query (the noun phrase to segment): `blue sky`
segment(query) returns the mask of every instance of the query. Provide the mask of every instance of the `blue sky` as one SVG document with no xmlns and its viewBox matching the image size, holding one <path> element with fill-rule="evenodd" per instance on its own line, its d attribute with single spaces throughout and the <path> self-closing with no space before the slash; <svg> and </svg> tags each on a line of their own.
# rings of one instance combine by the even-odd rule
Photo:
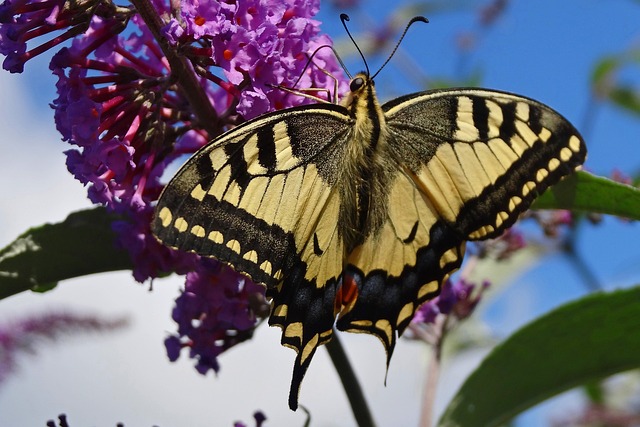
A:
<svg viewBox="0 0 640 427">
<path fill-rule="evenodd" d="M 285 408 L 294 352 L 280 346 L 278 329 L 261 326 L 253 340 L 232 350 L 221 359 L 222 370 L 218 377 L 199 377 L 185 358 L 175 364 L 167 363 L 162 344 L 166 333 L 175 329 L 169 314 L 182 282 L 178 277 L 156 282 L 154 293 L 134 283 L 127 272 L 75 279 L 61 284 L 55 291 L 44 295 L 24 294 L 0 302 L 0 321 L 21 315 L 62 308 L 112 315 L 129 314 L 134 324 L 129 331 L 108 336 L 70 339 L 68 343 L 44 347 L 40 355 L 23 361 L 21 371 L 0 390 L 0 425 L 39 425 L 63 411 L 69 413 L 73 425 L 113 425 L 120 420 L 127 425 L 196 426 L 213 425 L 230 426 L 235 419 L 249 420 L 254 409 L 263 409 L 274 425 L 302 425 L 305 416 Z M 639 167 L 640 120 L 607 104 L 599 104 L 588 120 L 586 115 L 590 101 L 590 74 L 598 59 L 640 45 L 640 3 L 631 1 L 511 1 L 506 12 L 489 30 L 479 30 L 476 7 L 486 2 L 459 2 L 468 6 L 426 14 L 431 23 L 412 27 L 398 54 L 376 80 L 381 99 L 424 89 L 402 71 L 408 57 L 417 65 L 410 66 L 428 78 L 455 77 L 461 79 L 476 71 L 480 73 L 482 86 L 523 94 L 554 107 L 583 131 L 589 148 L 588 169 L 607 176 L 615 167 L 633 175 Z M 69 211 L 88 206 L 83 189 L 66 171 L 62 151 L 67 149 L 55 131 L 48 104 L 54 96 L 54 79 L 49 75 L 45 58 L 27 64 L 28 72 L 21 76 L 0 74 L 0 85 L 4 101 L 0 106 L 2 190 L 0 245 L 6 244 L 31 225 L 63 219 Z M 392 361 L 387 384 L 384 388 L 384 351 L 375 338 L 351 334 L 340 335 L 360 377 L 379 425 L 416 425 L 427 348 L 418 343 L 401 340 Z M 539 314 L 587 292 L 574 268 L 557 253 L 536 264 L 496 294 L 482 307 L 484 323 L 500 338 Z M 640 251 L 637 246 L 639 226 L 606 217 L 600 226 L 584 225 L 579 232 L 578 251 L 606 289 L 638 283 Z M 325 352 L 319 351 L 304 382 L 300 401 L 312 411 L 316 426 L 354 426 L 345 398 Z M 436 408 L 442 409 L 469 370 L 477 364 L 484 349 L 446 359 Z M 388 1 L 369 1 L 364 11 L 351 11 L 351 30 L 358 40 L 362 29 L 383 22 L 393 11 Z M 577 402 L 566 397 L 527 414 L 517 425 L 536 425 Z M 322 3 L 320 16 L 324 30 L 336 40 L 345 36 L 336 11 Z M 479 33 L 477 48 L 462 60 L 454 42 L 461 33 Z M 638 67 L 625 73 L 622 77 L 640 87 Z M 347 65 L 353 74 L 362 68 L 359 58 L 348 56 Z M 385 53 L 367 59 L 373 71 L 386 60 Z"/>
</svg>

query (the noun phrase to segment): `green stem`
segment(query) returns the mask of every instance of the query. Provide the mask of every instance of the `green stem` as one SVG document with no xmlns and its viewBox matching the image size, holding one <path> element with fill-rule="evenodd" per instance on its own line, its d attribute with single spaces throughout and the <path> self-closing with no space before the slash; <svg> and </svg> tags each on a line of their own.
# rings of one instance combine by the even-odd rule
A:
<svg viewBox="0 0 640 427">
<path fill-rule="evenodd" d="M 327 350 L 339 376 L 350 403 L 354 416 L 359 427 L 375 427 L 375 423 L 373 419 L 362 390 L 342 345 L 339 340 L 335 329 L 333 337 L 326 345 Z"/>
</svg>

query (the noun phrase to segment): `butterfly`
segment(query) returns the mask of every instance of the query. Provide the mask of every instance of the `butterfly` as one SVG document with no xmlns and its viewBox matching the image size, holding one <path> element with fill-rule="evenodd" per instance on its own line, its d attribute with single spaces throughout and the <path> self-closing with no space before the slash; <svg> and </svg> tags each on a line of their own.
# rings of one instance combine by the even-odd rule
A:
<svg viewBox="0 0 640 427">
<path fill-rule="evenodd" d="M 444 280 L 461 265 L 467 241 L 494 238 L 510 227 L 542 191 L 581 166 L 586 156 L 586 145 L 577 130 L 562 115 L 535 100 L 501 91 L 472 88 L 437 89 L 402 96 L 381 105 L 376 95 L 373 78 L 368 71 L 356 74 L 350 81 L 350 92 L 340 104 L 324 103 L 305 105 L 266 114 L 239 125 L 210 142 L 193 155 L 166 186 L 158 202 L 152 229 L 158 240 L 171 247 L 222 261 L 265 287 L 272 306 L 269 324 L 282 327 L 282 344 L 297 350 L 289 399 L 291 409 L 297 409 L 300 384 L 317 348 L 331 339 L 334 326 L 343 331 L 368 333 L 378 337 L 386 349 L 387 367 L 398 336 L 405 330 L 419 306 L 437 295 Z"/>
</svg>

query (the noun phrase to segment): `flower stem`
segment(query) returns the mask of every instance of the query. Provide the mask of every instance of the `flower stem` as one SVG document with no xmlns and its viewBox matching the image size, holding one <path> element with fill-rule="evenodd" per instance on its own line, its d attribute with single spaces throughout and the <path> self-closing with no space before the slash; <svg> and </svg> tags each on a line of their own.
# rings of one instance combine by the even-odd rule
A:
<svg viewBox="0 0 640 427">
<path fill-rule="evenodd" d="M 431 359 L 428 365 L 423 392 L 423 401 L 419 424 L 420 427 L 431 427 L 433 423 L 435 401 L 440 374 L 441 366 L 441 360 L 443 343 L 447 332 L 450 316 L 446 315 L 443 320 L 434 324 L 437 329 L 436 332 L 437 337 L 436 342 L 431 345 Z M 430 342 L 426 340 L 424 342 Z"/>
<path fill-rule="evenodd" d="M 326 345 L 327 350 L 339 376 L 350 403 L 354 416 L 359 427 L 375 427 L 375 423 L 365 398 L 363 392 L 336 332 L 334 331 L 333 337 Z"/>
<path fill-rule="evenodd" d="M 425 380 L 423 392 L 423 402 L 419 424 L 420 427 L 432 427 L 432 422 L 434 410 L 434 405 L 438 381 L 439 381 L 440 367 L 440 358 L 438 354 L 440 352 L 433 346 L 431 353 L 431 359 L 429 362 L 427 369 L 427 375 L 425 376 Z"/>
</svg>

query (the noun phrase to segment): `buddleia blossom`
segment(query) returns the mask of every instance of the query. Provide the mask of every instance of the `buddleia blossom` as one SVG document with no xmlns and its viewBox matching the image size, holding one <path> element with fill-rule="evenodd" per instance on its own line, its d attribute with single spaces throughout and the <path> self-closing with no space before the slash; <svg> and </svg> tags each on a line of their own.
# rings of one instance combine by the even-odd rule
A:
<svg viewBox="0 0 640 427">
<path fill-rule="evenodd" d="M 198 270 L 187 274 L 185 289 L 177 300 L 173 313 L 173 318 L 178 324 L 178 333 L 167 338 L 165 343 L 170 360 L 175 361 L 183 348 L 188 348 L 190 357 L 197 359 L 196 370 L 204 376 L 210 369 L 216 372 L 220 369 L 216 357 L 227 349 L 250 338 L 254 328 L 260 320 L 268 315 L 268 305 L 264 299 L 264 288 L 246 279 L 238 279 L 237 274 L 227 266 L 219 263 L 203 262 Z"/>
<path fill-rule="evenodd" d="M 284 108 L 309 102 L 308 98 L 293 95 L 274 86 L 282 86 L 293 89 L 316 88 L 334 91 L 335 83 L 339 83 L 338 91 L 343 94 L 347 89 L 347 83 L 332 51 L 326 48 L 315 51 L 322 46 L 329 46 L 333 43 L 327 36 L 319 33 L 320 23 L 312 18 L 318 11 L 319 1 L 290 0 L 286 1 L 266 1 L 262 0 L 230 3 L 213 1 L 187 1 L 182 3 L 181 16 L 171 20 L 165 29 L 168 38 L 192 54 L 195 59 L 221 68 L 228 82 L 242 89 L 237 100 L 237 112 L 247 120 L 270 110 Z M 312 54 L 314 65 L 306 67 Z"/>
<path fill-rule="evenodd" d="M 167 271 L 185 272 L 193 267 L 196 257 L 169 250 L 156 241 L 151 234 L 149 225 L 153 214 L 153 204 L 164 187 L 160 180 L 168 164 L 181 155 L 191 153 L 207 141 L 206 132 L 191 126 L 192 114 L 185 107 L 186 101 L 170 83 L 170 75 L 166 59 L 144 23 L 137 15 L 130 20 L 137 29 L 126 38 L 111 34 L 106 38 L 104 33 L 109 31 L 108 22 L 98 17 L 94 17 L 84 37 L 76 39 L 70 48 L 64 48 L 53 57 L 50 67 L 58 79 L 58 96 L 53 102 L 56 125 L 63 138 L 76 148 L 66 151 L 68 170 L 81 182 L 87 186 L 89 199 L 123 215 L 123 220 L 113 225 L 119 233 L 119 244 L 129 250 L 134 262 L 134 276 L 139 282 Z"/>
<path fill-rule="evenodd" d="M 416 313 L 412 321 L 413 324 L 434 324 L 441 315 L 454 317 L 458 320 L 462 320 L 467 318 L 472 314 L 486 289 L 491 285 L 486 281 L 477 289 L 477 285 L 467 282 L 464 278 L 454 281 L 447 279 L 442 286 L 441 293 L 435 298 L 423 304 Z"/>
<path fill-rule="evenodd" d="M 104 21 L 105 32 L 101 36 L 118 32 L 123 29 L 132 11 L 128 8 L 118 6 L 108 1 L 82 0 L 71 3 L 63 0 L 43 0 L 39 1 L 25 0 L 5 0 L 0 6 L 0 54 L 7 56 L 2 65 L 4 69 L 14 73 L 23 71 L 24 65 L 28 60 L 58 45 L 63 42 L 74 38 L 84 33 L 93 18 L 98 17 Z M 28 44 L 37 45 L 28 50 Z M 58 34 L 54 37 L 48 38 L 53 33 Z M 47 40 L 38 44 L 43 38 Z"/>
</svg>

